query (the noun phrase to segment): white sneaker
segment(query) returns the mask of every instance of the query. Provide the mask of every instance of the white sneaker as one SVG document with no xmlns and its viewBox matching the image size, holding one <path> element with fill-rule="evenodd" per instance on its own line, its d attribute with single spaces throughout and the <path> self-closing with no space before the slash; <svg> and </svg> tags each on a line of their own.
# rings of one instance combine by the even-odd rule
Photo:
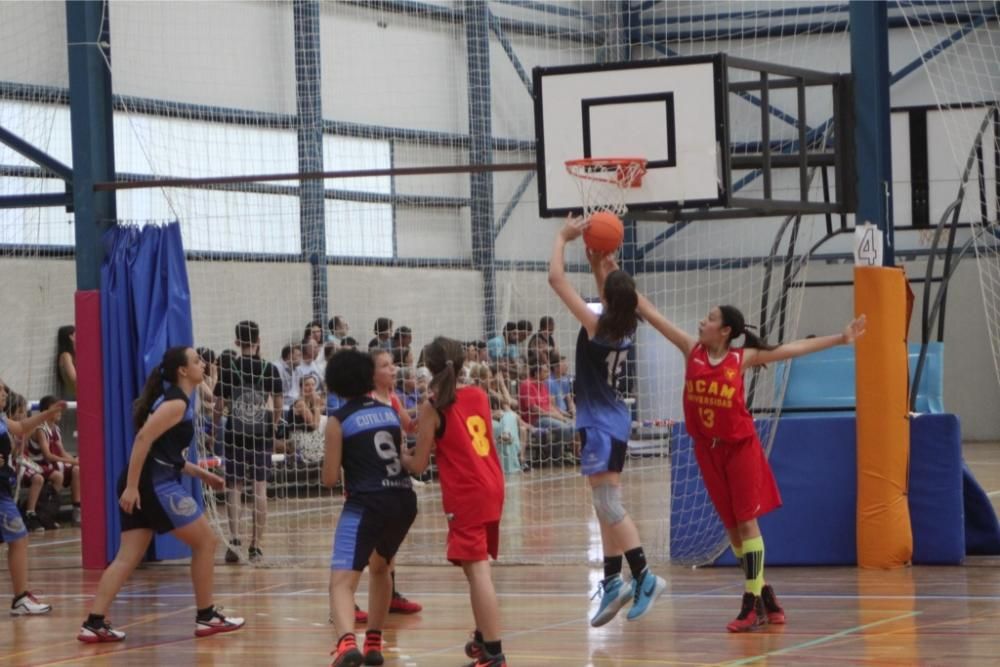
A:
<svg viewBox="0 0 1000 667">
<path fill-rule="evenodd" d="M 195 633 L 196 637 L 204 637 L 220 633 L 232 632 L 241 628 L 245 622 L 244 618 L 234 617 L 226 617 L 216 608 L 211 618 L 205 621 L 197 620 Z"/>
<path fill-rule="evenodd" d="M 82 517 L 81 508 L 75 507 L 72 511 L 72 522 L 74 526 L 80 526 L 82 522 Z"/>
<path fill-rule="evenodd" d="M 32 593 L 28 592 L 13 603 L 10 610 L 10 614 L 14 616 L 31 615 L 40 615 L 48 613 L 52 610 L 51 605 L 43 603 L 36 598 Z"/>
<path fill-rule="evenodd" d="M 414 488 L 424 487 L 428 483 L 416 477 L 411 477 L 411 483 Z"/>
</svg>

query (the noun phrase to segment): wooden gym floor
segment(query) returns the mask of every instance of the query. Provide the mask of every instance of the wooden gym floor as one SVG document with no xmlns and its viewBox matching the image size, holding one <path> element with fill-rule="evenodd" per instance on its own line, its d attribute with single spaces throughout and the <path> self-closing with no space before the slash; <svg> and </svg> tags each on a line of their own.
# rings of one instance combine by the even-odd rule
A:
<svg viewBox="0 0 1000 667">
<path fill-rule="evenodd" d="M 1000 558 L 970 558 L 963 567 L 916 567 L 887 572 L 842 568 L 767 568 L 767 573 L 786 609 L 789 624 L 740 635 L 727 634 L 724 624 L 737 613 L 742 584 L 733 568 L 658 568 L 669 581 L 668 590 L 648 616 L 634 624 L 619 617 L 601 629 L 590 629 L 586 619 L 595 602 L 588 599 L 601 575 L 598 569 L 581 566 L 497 566 L 493 570 L 501 605 L 507 663 L 518 666 L 615 667 L 659 665 L 1000 665 Z M 74 638 L 100 574 L 79 570 L 79 534 L 71 528 L 31 537 L 32 588 L 56 607 L 48 617 L 0 619 L 0 665 L 196 665 L 200 667 L 328 664 L 333 631 L 327 622 L 326 568 L 270 569 L 217 565 L 216 598 L 230 613 L 247 617 L 247 627 L 238 633 L 194 640 L 194 608 L 186 565 L 149 565 L 136 572 L 112 608 L 111 620 L 130 635 L 121 645 L 81 646 Z M 390 617 L 386 631 L 386 665 L 455 666 L 466 664 L 462 648 L 472 624 L 464 578 L 456 567 L 406 564 L 398 570 L 399 589 L 426 607 L 420 615 Z M 996 506 L 1000 505 L 1000 444 L 968 444 L 965 458 Z M 6 576 L 2 576 L 0 595 L 10 595 Z M 316 548 L 328 550 L 329 533 Z"/>
</svg>

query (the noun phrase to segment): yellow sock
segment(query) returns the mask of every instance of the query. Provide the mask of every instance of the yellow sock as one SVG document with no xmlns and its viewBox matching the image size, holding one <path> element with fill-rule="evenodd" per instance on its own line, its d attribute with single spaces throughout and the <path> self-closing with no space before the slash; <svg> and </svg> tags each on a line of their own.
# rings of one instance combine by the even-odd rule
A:
<svg viewBox="0 0 1000 667">
<path fill-rule="evenodd" d="M 761 536 L 744 540 L 742 546 L 745 575 L 745 590 L 760 597 L 764 582 L 764 543 Z"/>
<path fill-rule="evenodd" d="M 745 565 L 744 552 L 742 546 L 737 546 L 731 543 L 731 550 L 738 562 L 740 568 L 744 573 L 744 577 L 746 572 Z"/>
</svg>

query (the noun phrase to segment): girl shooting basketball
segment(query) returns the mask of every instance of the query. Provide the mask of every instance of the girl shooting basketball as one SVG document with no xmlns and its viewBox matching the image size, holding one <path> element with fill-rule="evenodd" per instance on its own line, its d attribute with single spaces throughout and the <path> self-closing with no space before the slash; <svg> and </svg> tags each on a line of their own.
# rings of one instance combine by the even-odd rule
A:
<svg viewBox="0 0 1000 667">
<path fill-rule="evenodd" d="M 631 415 L 618 389 L 638 320 L 636 315 L 637 295 L 633 278 L 623 271 L 613 271 L 599 282 L 603 314 L 599 315 L 589 307 L 566 277 L 564 265 L 564 248 L 567 243 L 581 236 L 586 226 L 582 219 L 569 218 L 556 237 L 549 268 L 549 284 L 581 324 L 576 347 L 576 426 L 582 445 L 582 471 L 591 486 L 593 503 L 600 527 L 604 554 L 604 578 L 600 584 L 601 600 L 590 624 L 595 627 L 607 624 L 630 599 L 633 604 L 627 615 L 628 620 L 636 620 L 647 613 L 667 586 L 664 580 L 650 572 L 636 526 L 621 502 L 621 479 L 631 427 Z M 632 585 L 627 587 L 621 576 L 624 555 L 632 575 Z"/>
<path fill-rule="evenodd" d="M 647 299 L 639 295 L 639 312 L 643 318 L 681 351 L 687 361 L 683 402 L 686 428 L 693 441 L 696 458 L 708 493 L 728 533 L 734 554 L 740 562 L 746 580 L 739 615 L 726 626 L 730 632 L 745 632 L 765 623 L 784 624 L 785 615 L 772 589 L 764 580 L 764 545 L 757 518 L 781 506 L 778 489 L 745 403 L 743 374 L 747 369 L 797 357 L 843 344 L 852 344 L 865 331 L 865 315 L 848 323 L 840 334 L 792 341 L 778 346 L 767 345 L 752 331 L 739 310 L 729 305 L 712 307 L 699 324 L 697 337 L 687 334 L 661 315 Z M 598 281 L 608 272 L 617 271 L 617 265 L 611 257 L 599 262 Z M 744 337 L 742 347 L 733 347 L 733 340 Z"/>
<path fill-rule="evenodd" d="M 496 559 L 498 552 L 499 526 L 504 498 L 504 480 L 494 442 L 491 411 L 486 393 L 477 386 L 457 386 L 465 357 L 463 345 L 457 341 L 438 336 L 424 349 L 426 365 L 432 374 L 429 399 L 420 406 L 417 446 L 414 451 L 404 450 L 403 463 L 411 473 L 420 474 L 427 468 L 432 448 L 436 450 L 436 459 L 442 491 L 442 502 L 449 526 L 447 542 L 447 559 L 461 566 L 469 584 L 471 604 L 476 624 L 475 636 L 466 646 L 467 655 L 476 659 L 468 667 L 506 667 L 500 636 L 499 609 L 490 571 L 489 558 Z"/>
<path fill-rule="evenodd" d="M 192 347 L 174 347 L 166 351 L 160 364 L 150 375 L 139 398 L 134 402 L 133 415 L 137 432 L 127 468 L 119 477 L 117 489 L 120 496 L 121 545 L 113 563 L 103 573 L 88 617 L 79 631 L 78 640 L 87 643 L 116 642 L 125 639 L 125 633 L 114 629 L 105 617 L 112 601 L 145 554 L 154 533 L 172 533 L 192 549 L 191 574 L 197 608 L 195 635 L 201 637 L 237 630 L 243 626 L 244 618 L 224 617 L 213 604 L 214 557 L 217 539 L 197 502 L 180 483 L 181 472 L 198 478 L 217 491 L 225 487 L 223 479 L 187 461 L 183 454 L 194 438 L 194 411 L 189 398 L 203 380 L 204 363 Z"/>
</svg>

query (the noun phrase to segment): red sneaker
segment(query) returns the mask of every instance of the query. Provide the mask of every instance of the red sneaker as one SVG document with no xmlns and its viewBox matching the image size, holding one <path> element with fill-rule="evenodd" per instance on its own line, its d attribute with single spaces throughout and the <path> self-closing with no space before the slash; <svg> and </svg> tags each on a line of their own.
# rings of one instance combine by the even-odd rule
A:
<svg viewBox="0 0 1000 667">
<path fill-rule="evenodd" d="M 767 617 L 768 623 L 776 625 L 785 624 L 786 622 L 785 612 L 778 602 L 772 587 L 769 585 L 765 585 L 762 590 L 761 598 Z"/>
<path fill-rule="evenodd" d="M 422 606 L 418 603 L 409 600 L 400 594 L 394 592 L 390 605 L 389 613 L 410 614 L 418 613 L 422 610 Z"/>
<path fill-rule="evenodd" d="M 382 653 L 382 639 L 381 634 L 366 633 L 363 650 L 364 660 L 364 665 L 384 665 L 384 657 Z"/>
<path fill-rule="evenodd" d="M 506 667 L 506 662 L 505 657 L 502 653 L 491 656 L 483 655 L 473 662 L 465 666 L 467 667 Z"/>
<path fill-rule="evenodd" d="M 478 659 L 486 654 L 484 643 L 477 640 L 474 632 L 471 638 L 465 645 L 465 654 L 471 658 Z"/>
<path fill-rule="evenodd" d="M 368 613 L 361 609 L 355 604 L 355 620 L 356 624 L 363 625 L 367 623 L 368 619 Z"/>
<path fill-rule="evenodd" d="M 737 618 L 730 622 L 727 626 L 727 630 L 731 632 L 744 632 L 752 630 L 766 623 L 766 617 L 761 599 L 750 592 L 745 592 L 742 599 L 742 604 L 740 613 Z"/>
<path fill-rule="evenodd" d="M 364 658 L 362 654 L 358 649 L 355 636 L 352 634 L 346 634 L 340 638 L 333 654 L 333 660 L 330 667 L 361 667 L 364 663 Z"/>
</svg>

